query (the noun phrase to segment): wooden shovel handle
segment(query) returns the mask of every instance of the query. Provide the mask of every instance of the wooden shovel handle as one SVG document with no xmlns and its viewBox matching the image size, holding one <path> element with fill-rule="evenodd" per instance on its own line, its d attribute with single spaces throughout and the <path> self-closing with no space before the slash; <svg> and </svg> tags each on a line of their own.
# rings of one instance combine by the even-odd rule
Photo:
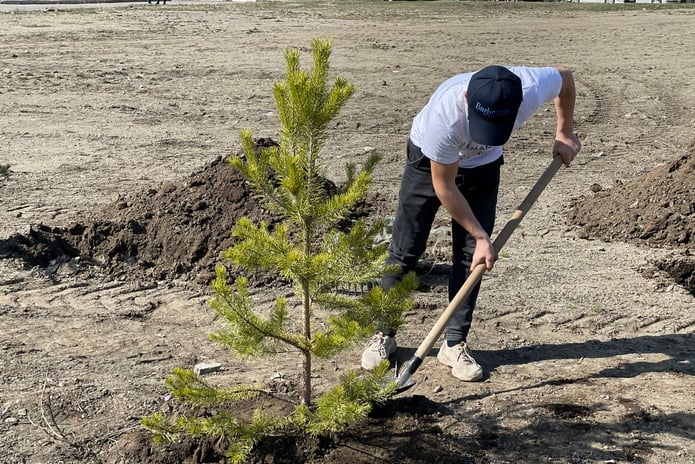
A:
<svg viewBox="0 0 695 464">
<path fill-rule="evenodd" d="M 451 318 L 481 279 L 486 269 L 486 265 L 482 263 L 477 265 L 432 328 L 413 356 L 423 360 L 445 328 Z M 525 215 L 562 165 L 562 160 L 561 156 L 556 156 L 543 173 L 539 179 L 497 236 L 492 244 L 498 254 Z"/>
</svg>

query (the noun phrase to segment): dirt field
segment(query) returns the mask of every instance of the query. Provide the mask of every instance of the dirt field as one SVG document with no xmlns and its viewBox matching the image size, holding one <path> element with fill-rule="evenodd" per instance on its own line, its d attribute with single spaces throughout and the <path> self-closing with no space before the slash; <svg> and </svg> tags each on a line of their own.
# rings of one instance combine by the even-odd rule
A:
<svg viewBox="0 0 695 464">
<path fill-rule="evenodd" d="M 201 448 L 153 448 L 138 424 L 141 417 L 168 408 L 164 378 L 176 367 L 190 367 L 204 359 L 222 362 L 223 370 L 209 378 L 220 385 L 260 381 L 293 390 L 302 360 L 291 354 L 248 366 L 206 338 L 215 327 L 205 284 L 235 217 L 257 210 L 249 197 L 222 191 L 225 172 L 218 160 L 239 150 L 238 130 L 249 127 L 256 137 L 279 138 L 271 85 L 284 77 L 284 49 L 297 46 L 308 52 L 313 37 L 330 37 L 333 43 L 332 70 L 356 85 L 356 91 L 332 129 L 324 157 L 327 176 L 339 184 L 345 161 L 362 162 L 373 149 L 384 155 L 373 186 L 373 215 L 393 215 L 407 136 L 412 118 L 439 83 L 449 76 L 489 64 L 564 65 L 574 69 L 577 88 L 576 128 L 585 146 L 573 165 L 559 172 L 507 244 L 495 269 L 486 275 L 469 341 L 487 376 L 482 383 L 461 384 L 431 355 L 416 374 L 417 385 L 355 430 L 295 452 L 294 457 L 257 453 L 256 462 L 367 463 L 381 462 L 506 463 L 695 463 L 695 304 L 692 267 L 695 165 L 695 85 L 693 81 L 695 8 L 674 4 L 603 5 L 511 2 L 397 2 L 337 0 L 333 2 L 196 3 L 8 12 L 0 14 L 0 164 L 10 164 L 12 172 L 0 187 L 0 464 L 218 462 Z M 548 164 L 555 115 L 550 105 L 513 136 L 506 150 L 498 218 L 500 229 Z M 421 268 L 422 289 L 399 337 L 399 359 L 408 360 L 446 306 L 447 222 L 444 213 Z M 316 388 L 329 387 L 338 374 L 359 366 L 360 346 L 335 363 L 317 367 Z M 256 294 L 260 305 L 285 288 L 271 282 Z M 135 226 L 154 216 L 161 219 L 139 236 Z"/>
</svg>

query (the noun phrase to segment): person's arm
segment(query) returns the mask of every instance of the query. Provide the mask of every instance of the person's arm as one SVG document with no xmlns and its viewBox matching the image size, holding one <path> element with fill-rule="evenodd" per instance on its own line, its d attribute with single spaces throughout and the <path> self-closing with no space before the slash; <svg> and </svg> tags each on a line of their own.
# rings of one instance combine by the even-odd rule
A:
<svg viewBox="0 0 695 464">
<path fill-rule="evenodd" d="M 562 78 L 562 85 L 559 95 L 554 100 L 557 118 L 557 125 L 555 138 L 552 149 L 553 156 L 559 155 L 563 158 L 563 162 L 567 167 L 572 162 L 581 148 L 581 143 L 573 130 L 574 120 L 574 111 L 576 95 L 575 83 L 572 72 L 569 69 L 562 67 L 557 68 Z"/>
<path fill-rule="evenodd" d="M 458 189 L 455 182 L 458 171 L 458 163 L 446 164 L 431 161 L 431 172 L 434 189 L 436 194 L 443 206 L 449 213 L 453 219 L 475 238 L 476 245 L 472 261 L 471 269 L 481 263 L 485 263 L 488 270 L 492 269 L 497 256 L 489 236 L 480 224 L 462 193 Z"/>
</svg>

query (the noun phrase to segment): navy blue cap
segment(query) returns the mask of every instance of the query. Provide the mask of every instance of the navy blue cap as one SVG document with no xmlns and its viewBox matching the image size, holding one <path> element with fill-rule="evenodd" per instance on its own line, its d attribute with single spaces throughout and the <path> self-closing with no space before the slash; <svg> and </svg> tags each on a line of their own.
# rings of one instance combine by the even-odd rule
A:
<svg viewBox="0 0 695 464">
<path fill-rule="evenodd" d="M 511 135 L 519 108 L 523 97 L 521 79 L 505 67 L 493 65 L 484 68 L 473 74 L 467 88 L 468 113 L 470 136 L 477 144 L 499 146 L 505 144 Z"/>
</svg>

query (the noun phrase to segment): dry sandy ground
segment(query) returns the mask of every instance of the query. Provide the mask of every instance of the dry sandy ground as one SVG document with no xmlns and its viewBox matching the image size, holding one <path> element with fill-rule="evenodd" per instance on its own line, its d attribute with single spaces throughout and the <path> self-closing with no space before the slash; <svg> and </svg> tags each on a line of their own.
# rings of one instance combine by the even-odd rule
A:
<svg viewBox="0 0 695 464">
<path fill-rule="evenodd" d="M 590 194 L 593 183 L 609 188 L 615 180 L 630 180 L 682 154 L 695 131 L 695 86 L 693 81 L 695 10 L 671 4 L 611 6 L 557 3 L 371 2 L 176 4 L 168 5 L 4 13 L 0 15 L 0 162 L 12 165 L 12 175 L 0 185 L 0 241 L 37 223 L 64 225 L 118 199 L 169 180 L 181 179 L 212 160 L 239 150 L 238 131 L 248 126 L 257 137 L 276 137 L 278 127 L 271 88 L 284 75 L 284 48 L 309 48 L 312 37 L 330 37 L 333 42 L 332 70 L 355 84 L 357 91 L 335 123 L 325 155 L 327 172 L 338 182 L 344 161 L 363 161 L 371 148 L 384 154 L 373 188 L 395 201 L 409 123 L 439 82 L 452 75 L 488 64 L 566 65 L 575 70 L 578 91 L 576 120 L 585 148 L 572 167 L 560 171 L 507 245 L 495 270 L 486 275 L 470 342 L 487 375 L 483 383 L 459 384 L 430 356 L 416 374 L 418 383 L 407 395 L 423 395 L 444 408 L 435 421 L 439 431 L 480 451 L 478 462 L 598 462 L 695 463 L 694 296 L 653 269 L 653 262 L 679 251 L 582 238 L 566 221 L 565 210 L 572 200 Z M 0 463 L 129 462 L 113 451 L 126 433 L 139 429 L 139 418 L 163 408 L 164 379 L 175 366 L 190 367 L 199 360 L 218 360 L 225 366 L 217 381 L 267 380 L 277 372 L 293 379 L 301 361 L 290 355 L 250 368 L 207 339 L 215 324 L 206 305 L 207 289 L 186 281 L 139 283 L 84 278 L 67 267 L 29 268 L 17 259 L 0 259 Z M 500 202 L 500 227 L 548 164 L 554 121 L 551 107 L 535 116 L 508 144 Z M 447 303 L 443 275 L 422 276 L 428 287 L 416 295 L 417 304 L 399 337 L 405 359 L 417 347 Z M 336 374 L 358 366 L 359 346 L 336 365 L 317 369 L 317 388 L 328 386 Z M 424 258 L 434 269 L 446 263 L 446 237 Z M 386 439 L 379 460 L 391 461 L 397 450 Z"/>
</svg>

